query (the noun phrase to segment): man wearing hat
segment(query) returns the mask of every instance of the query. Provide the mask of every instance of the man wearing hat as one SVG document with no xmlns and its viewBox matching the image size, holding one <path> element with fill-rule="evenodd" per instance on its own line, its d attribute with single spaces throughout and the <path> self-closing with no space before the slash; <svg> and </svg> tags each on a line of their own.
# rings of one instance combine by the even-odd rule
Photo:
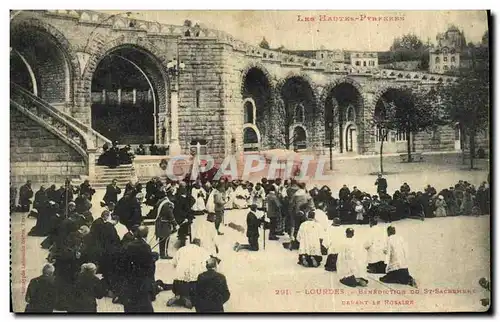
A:
<svg viewBox="0 0 500 322">
<path fill-rule="evenodd" d="M 328 256 L 325 265 L 325 270 L 330 271 L 337 271 L 337 260 L 339 251 L 341 246 L 343 242 L 343 232 L 341 227 L 341 221 L 339 217 L 335 217 L 331 226 L 327 229 L 324 244 L 328 252 Z"/>
<path fill-rule="evenodd" d="M 176 229 L 177 223 L 174 217 L 173 208 L 174 210 L 174 204 L 164 195 L 157 203 L 154 208 L 156 214 L 155 227 L 155 235 L 159 242 L 159 251 L 161 259 L 172 259 L 172 257 L 168 256 L 168 243 L 171 235 Z"/>
<path fill-rule="evenodd" d="M 298 264 L 307 267 L 318 267 L 321 262 L 322 258 L 321 247 L 323 238 L 324 240 L 325 231 L 322 225 L 315 221 L 315 212 L 310 210 L 307 214 L 307 220 L 300 225 L 296 239 L 299 243 L 299 257 Z"/>
</svg>

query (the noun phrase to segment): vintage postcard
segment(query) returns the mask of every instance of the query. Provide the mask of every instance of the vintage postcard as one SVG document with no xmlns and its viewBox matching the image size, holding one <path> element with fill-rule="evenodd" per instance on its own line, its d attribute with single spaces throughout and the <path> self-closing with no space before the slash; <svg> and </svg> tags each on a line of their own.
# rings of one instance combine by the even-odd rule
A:
<svg viewBox="0 0 500 322">
<path fill-rule="evenodd" d="M 175 11 L 10 10 L 10 140 L 11 300 L 13 312 L 170 312 L 487 312 L 491 306 L 490 147 L 490 46 L 489 11 Z"/>
</svg>

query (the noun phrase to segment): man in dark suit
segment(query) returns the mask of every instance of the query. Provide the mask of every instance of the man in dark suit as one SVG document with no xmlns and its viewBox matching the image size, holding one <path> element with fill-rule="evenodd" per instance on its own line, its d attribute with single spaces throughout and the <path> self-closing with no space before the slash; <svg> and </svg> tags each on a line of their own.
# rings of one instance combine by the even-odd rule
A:
<svg viewBox="0 0 500 322">
<path fill-rule="evenodd" d="M 109 184 L 106 188 L 106 192 L 103 198 L 103 200 L 106 205 L 111 202 L 115 203 L 116 204 L 118 199 L 118 195 L 121 193 L 121 189 L 117 186 L 117 180 L 113 179 L 111 184 Z"/>
<path fill-rule="evenodd" d="M 281 219 L 281 209 L 282 207 L 281 202 L 276 194 L 274 185 L 269 185 L 269 192 L 266 198 L 265 202 L 267 209 L 267 216 L 270 220 L 270 227 L 269 240 L 276 240 L 280 239 L 276 236 L 277 230 L 277 224 Z"/>
<path fill-rule="evenodd" d="M 216 312 L 224 312 L 223 304 L 229 300 L 230 294 L 225 276 L 222 274 L 216 271 L 217 265 L 217 258 L 211 257 L 207 262 L 206 266 L 207 270 L 199 275 L 197 279 L 195 290 L 196 295 L 194 297 L 195 301 L 194 305 L 197 312 L 201 313 Z"/>
<path fill-rule="evenodd" d="M 155 271 L 155 260 L 150 246 L 147 241 L 148 229 L 146 226 L 140 226 L 137 230 L 135 239 L 129 243 L 125 248 L 127 270 L 127 283 L 123 301 L 125 312 L 145 312 L 150 313 L 154 312 L 152 302 L 154 299 L 154 292 L 153 287 Z"/>
<path fill-rule="evenodd" d="M 33 191 L 31 186 L 31 182 L 32 181 L 28 180 L 25 185 L 21 186 L 19 192 L 19 199 L 20 211 L 23 212 L 28 212 L 30 209 L 31 200 L 30 200 L 33 196 Z"/>
<path fill-rule="evenodd" d="M 386 194 L 387 192 L 387 185 L 388 187 L 387 180 L 384 178 L 383 178 L 381 173 L 379 173 L 376 181 L 375 184 L 377 187 L 377 192 L 379 195 Z"/>
<path fill-rule="evenodd" d="M 32 313 L 53 312 L 55 304 L 55 287 L 53 273 L 54 275 L 54 266 L 51 264 L 46 264 L 43 268 L 42 275 L 31 280 L 26 291 L 25 299 L 27 303 L 25 312 Z"/>
<path fill-rule="evenodd" d="M 257 205 L 253 204 L 250 208 L 250 212 L 247 215 L 247 233 L 246 233 L 248 240 L 249 244 L 242 244 L 236 243 L 233 249 L 237 252 L 240 250 L 244 249 L 252 251 L 259 251 L 259 245 L 258 240 L 259 236 L 259 228 L 264 221 L 264 217 L 258 218 L 256 213 L 257 209 Z"/>
</svg>

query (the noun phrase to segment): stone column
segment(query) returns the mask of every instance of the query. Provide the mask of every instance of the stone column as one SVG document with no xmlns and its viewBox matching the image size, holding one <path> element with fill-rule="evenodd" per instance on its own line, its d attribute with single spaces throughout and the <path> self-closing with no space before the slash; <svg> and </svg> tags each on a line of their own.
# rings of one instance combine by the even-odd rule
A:
<svg viewBox="0 0 500 322">
<path fill-rule="evenodd" d="M 170 96 L 171 107 L 170 105 L 171 113 L 171 134 L 170 139 L 169 152 L 170 156 L 176 156 L 181 154 L 181 147 L 179 141 L 179 133 L 178 110 L 178 89 L 177 84 L 173 84 L 170 92 L 171 98 Z"/>
<path fill-rule="evenodd" d="M 102 92 L 102 96 L 101 103 L 105 104 L 106 102 L 106 89 L 103 89 Z"/>
<path fill-rule="evenodd" d="M 117 100 L 119 106 L 121 103 L 122 90 L 119 88 L 117 91 Z"/>
<path fill-rule="evenodd" d="M 136 104 L 137 94 L 137 90 L 134 88 L 132 92 L 133 98 L 133 104 Z"/>
</svg>

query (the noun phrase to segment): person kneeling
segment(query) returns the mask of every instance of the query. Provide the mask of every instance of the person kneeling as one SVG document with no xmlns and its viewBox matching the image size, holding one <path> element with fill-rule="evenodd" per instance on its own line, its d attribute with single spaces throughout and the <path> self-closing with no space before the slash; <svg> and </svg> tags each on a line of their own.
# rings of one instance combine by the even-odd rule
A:
<svg viewBox="0 0 500 322">
<path fill-rule="evenodd" d="M 299 260 L 298 264 L 307 267 L 318 267 L 322 260 L 321 246 L 325 231 L 323 226 L 315 221 L 315 211 L 310 211 L 307 215 L 307 221 L 303 223 L 300 226 L 297 236 L 297 240 L 299 243 Z"/>
<path fill-rule="evenodd" d="M 257 209 L 257 205 L 253 203 L 250 207 L 250 211 L 247 216 L 247 233 L 246 235 L 248 239 L 249 244 L 242 244 L 236 243 L 233 249 L 237 252 L 240 250 L 244 249 L 252 251 L 259 251 L 259 245 L 258 240 L 259 236 L 259 227 L 265 222 L 264 217 L 258 218 L 256 213 Z"/>
<path fill-rule="evenodd" d="M 177 277 L 173 282 L 173 287 L 172 291 L 175 296 L 167 301 L 167 306 L 180 305 L 191 310 L 194 302 L 195 286 L 199 275 L 206 271 L 206 262 L 210 259 L 210 255 L 204 248 L 200 247 L 200 239 L 194 238 L 192 243 L 180 248 L 174 257 L 173 265 L 176 269 Z"/>
<path fill-rule="evenodd" d="M 368 280 L 362 277 L 365 275 L 365 269 L 366 263 L 362 260 L 364 255 L 362 252 L 364 251 L 354 238 L 354 230 L 351 228 L 346 228 L 346 239 L 339 253 L 337 268 L 340 278 L 341 276 L 340 282 L 345 285 L 350 287 L 363 286 L 361 287 L 367 286 Z"/>
</svg>

